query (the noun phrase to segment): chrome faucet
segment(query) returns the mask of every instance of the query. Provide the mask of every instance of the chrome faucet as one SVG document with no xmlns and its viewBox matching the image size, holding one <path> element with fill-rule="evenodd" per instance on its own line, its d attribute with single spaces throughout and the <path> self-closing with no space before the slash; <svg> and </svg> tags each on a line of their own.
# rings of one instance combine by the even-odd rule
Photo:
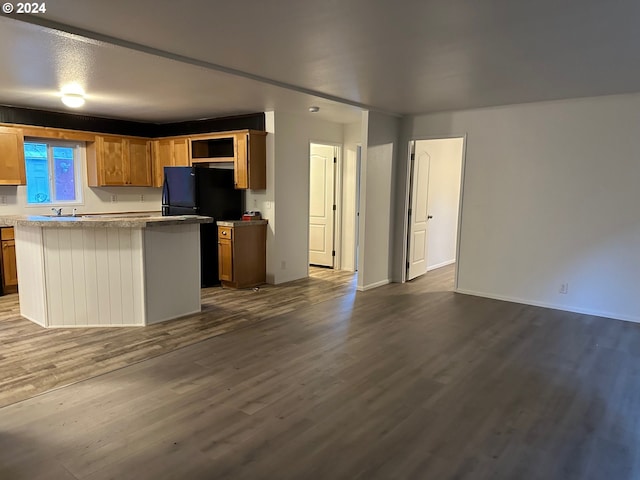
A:
<svg viewBox="0 0 640 480">
<path fill-rule="evenodd" d="M 62 208 L 51 208 L 52 211 L 55 212 L 56 216 L 61 216 L 62 214 Z"/>
<path fill-rule="evenodd" d="M 72 217 L 76 217 L 77 208 L 73 208 L 72 213 Z"/>
</svg>

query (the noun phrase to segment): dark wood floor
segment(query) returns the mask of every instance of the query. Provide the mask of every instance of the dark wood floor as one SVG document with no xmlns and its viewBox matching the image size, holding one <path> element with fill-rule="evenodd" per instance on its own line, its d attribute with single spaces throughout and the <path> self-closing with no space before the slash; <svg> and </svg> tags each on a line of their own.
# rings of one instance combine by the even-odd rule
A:
<svg viewBox="0 0 640 480">
<path fill-rule="evenodd" d="M 264 285 L 257 292 L 251 289 L 235 290 L 217 287 L 202 289 L 202 313 L 146 327 L 116 328 L 45 329 L 19 316 L 18 294 L 0 296 L 0 407 L 67 385 L 118 369 L 198 342 L 228 332 L 347 293 L 355 288 L 356 277 L 353 273 L 311 267 L 310 277 L 278 286 Z"/>
<path fill-rule="evenodd" d="M 393 284 L 365 292 L 354 292 L 301 307 L 244 328 L 0 409 L 0 479 L 62 479 L 445 479 L 588 479 L 623 480 L 640 478 L 640 325 L 451 293 L 452 268 L 444 268 L 404 285 Z"/>
</svg>

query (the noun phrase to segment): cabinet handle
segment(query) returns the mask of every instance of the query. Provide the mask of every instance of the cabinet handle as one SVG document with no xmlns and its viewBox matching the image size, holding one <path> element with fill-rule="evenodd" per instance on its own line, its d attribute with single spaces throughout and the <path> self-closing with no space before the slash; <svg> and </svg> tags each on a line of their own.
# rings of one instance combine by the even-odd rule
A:
<svg viewBox="0 0 640 480">
<path fill-rule="evenodd" d="M 222 235 L 227 235 L 227 233 L 228 232 L 224 231 L 223 230 Z"/>
</svg>

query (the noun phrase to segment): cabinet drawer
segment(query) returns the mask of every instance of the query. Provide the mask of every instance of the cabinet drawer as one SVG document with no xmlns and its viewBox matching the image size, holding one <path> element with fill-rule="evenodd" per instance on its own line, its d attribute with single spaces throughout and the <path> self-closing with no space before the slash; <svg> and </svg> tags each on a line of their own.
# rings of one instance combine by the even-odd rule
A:
<svg viewBox="0 0 640 480">
<path fill-rule="evenodd" d="M 14 239 L 14 231 L 13 227 L 6 227 L 0 229 L 0 239 L 3 240 L 10 240 Z"/>
<path fill-rule="evenodd" d="M 218 235 L 219 239 L 232 239 L 233 233 L 233 229 L 229 227 L 218 227 Z"/>
</svg>

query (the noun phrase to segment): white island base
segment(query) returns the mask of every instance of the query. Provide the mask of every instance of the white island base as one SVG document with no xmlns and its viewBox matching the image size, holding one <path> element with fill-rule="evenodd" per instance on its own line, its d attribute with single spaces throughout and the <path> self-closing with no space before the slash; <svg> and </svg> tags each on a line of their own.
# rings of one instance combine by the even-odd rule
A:
<svg viewBox="0 0 640 480">
<path fill-rule="evenodd" d="M 200 294 L 200 223 L 171 224 L 160 222 L 128 227 L 119 226 L 76 228 L 48 226 L 44 227 L 20 223 L 15 224 L 16 257 L 20 287 L 19 295 L 21 315 L 44 327 L 94 327 L 145 326 L 201 311 Z"/>
</svg>

